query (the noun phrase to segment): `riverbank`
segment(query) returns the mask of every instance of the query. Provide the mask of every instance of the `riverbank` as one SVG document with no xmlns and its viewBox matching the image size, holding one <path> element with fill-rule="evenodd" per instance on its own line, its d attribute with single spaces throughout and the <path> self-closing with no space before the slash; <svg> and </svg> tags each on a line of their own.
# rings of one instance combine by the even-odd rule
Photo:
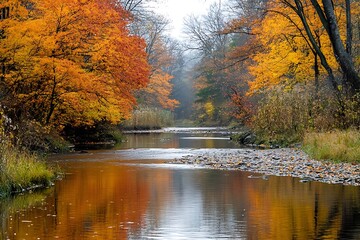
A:
<svg viewBox="0 0 360 240">
<path fill-rule="evenodd" d="M 265 150 L 251 149 L 240 149 L 235 151 L 221 150 L 214 152 L 204 153 L 186 156 L 172 161 L 175 164 L 189 164 L 213 169 L 234 170 L 239 170 L 258 174 L 249 175 L 250 178 L 261 178 L 266 180 L 268 175 L 283 176 L 289 176 L 299 178 L 301 182 L 305 182 L 316 181 L 326 183 L 360 186 L 360 164 L 344 163 L 335 163 L 327 161 L 319 161 L 311 159 L 309 156 L 299 149 L 285 148 L 280 149 L 269 149 Z"/>
<path fill-rule="evenodd" d="M 56 170 L 50 167 L 36 155 L 28 152 L 21 151 L 11 146 L 0 144 L 0 199 L 14 194 L 30 191 L 39 188 L 44 188 L 52 185 L 52 182 L 57 176 Z"/>
</svg>

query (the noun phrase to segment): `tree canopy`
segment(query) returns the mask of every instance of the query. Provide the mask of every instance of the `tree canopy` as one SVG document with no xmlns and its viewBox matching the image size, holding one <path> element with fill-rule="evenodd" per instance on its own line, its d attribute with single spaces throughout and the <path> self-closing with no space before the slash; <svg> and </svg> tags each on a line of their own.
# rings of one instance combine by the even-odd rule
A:
<svg viewBox="0 0 360 240">
<path fill-rule="evenodd" d="M 0 21 L 2 36 L 0 48 L 0 61 L 3 65 L 4 72 L 1 85 L 2 96 L 1 101 L 3 106 L 7 106 L 18 119 L 24 116 L 30 117 L 44 124 L 54 125 L 60 127 L 66 125 L 81 125 L 92 124 L 98 121 L 108 121 L 114 123 L 128 117 L 135 102 L 134 90 L 145 87 L 149 79 L 150 70 L 145 49 L 146 45 L 143 39 L 130 33 L 128 29 L 129 15 L 123 8 L 111 0 L 102 1 L 98 0 L 83 1 L 79 0 L 62 0 L 56 1 L 36 0 L 30 1 L 10 0 L 2 3 L 2 6 L 10 6 L 10 18 Z"/>
</svg>

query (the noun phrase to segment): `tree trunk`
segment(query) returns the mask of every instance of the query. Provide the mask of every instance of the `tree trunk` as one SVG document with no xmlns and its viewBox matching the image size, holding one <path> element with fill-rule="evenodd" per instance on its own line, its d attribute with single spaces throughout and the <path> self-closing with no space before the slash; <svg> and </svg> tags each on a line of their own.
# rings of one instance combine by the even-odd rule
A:
<svg viewBox="0 0 360 240">
<path fill-rule="evenodd" d="M 49 109 L 47 114 L 45 123 L 46 125 L 50 124 L 50 121 L 53 113 L 55 109 L 55 105 L 56 91 L 57 82 L 56 81 L 56 68 L 57 67 L 53 66 L 53 84 L 51 93 L 50 98 Z"/>
<path fill-rule="evenodd" d="M 320 84 L 319 80 L 320 74 L 320 68 L 318 58 L 318 53 L 315 51 L 313 52 L 315 61 L 314 62 L 315 81 L 315 89 L 316 99 L 318 98 L 318 94 L 320 89 Z M 319 33 L 316 29 L 314 32 L 316 37 L 316 39 L 319 49 L 321 49 L 321 42 Z"/>
<path fill-rule="evenodd" d="M 295 2 L 296 6 L 292 5 L 287 1 L 283 1 L 295 11 L 300 18 L 310 42 L 316 54 L 319 56 L 321 64 L 324 67 L 328 74 L 328 78 L 338 98 L 340 100 L 340 96 L 338 84 L 333 73 L 333 71 L 328 63 L 326 58 L 322 51 L 321 50 L 319 45 L 316 41 L 315 37 L 312 32 L 304 13 L 304 11 L 301 0 L 295 0 Z"/>
<path fill-rule="evenodd" d="M 335 14 L 332 2 L 331 0 L 323 0 L 324 12 L 327 20 L 328 26 L 328 34 L 333 47 L 334 53 L 341 68 L 346 77 L 346 80 L 349 85 L 351 91 L 355 91 L 360 90 L 360 77 L 356 70 L 350 54 L 346 50 L 340 36 L 338 25 Z"/>
<path fill-rule="evenodd" d="M 351 4 L 350 0 L 345 0 L 346 10 L 346 30 L 347 34 L 346 43 L 346 50 L 350 56 L 351 54 L 352 56 L 352 42 L 353 34 L 352 27 L 351 10 Z"/>
<path fill-rule="evenodd" d="M 320 86 L 319 79 L 320 74 L 318 61 L 318 57 L 316 53 L 314 55 L 315 64 L 314 62 L 314 73 L 315 77 L 314 75 L 315 81 L 315 97 L 317 100 L 319 91 Z"/>
</svg>

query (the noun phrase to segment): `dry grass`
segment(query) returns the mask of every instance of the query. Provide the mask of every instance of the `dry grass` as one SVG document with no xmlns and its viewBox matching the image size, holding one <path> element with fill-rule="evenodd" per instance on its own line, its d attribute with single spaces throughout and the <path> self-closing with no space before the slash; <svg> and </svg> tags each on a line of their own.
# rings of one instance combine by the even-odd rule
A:
<svg viewBox="0 0 360 240">
<path fill-rule="evenodd" d="M 335 131 L 327 133 L 306 133 L 304 139 L 303 149 L 312 157 L 316 159 L 332 160 L 338 162 L 345 162 L 360 163 L 360 132 L 355 130 L 350 130 L 346 131 Z"/>
<path fill-rule="evenodd" d="M 138 109 L 134 111 L 131 119 L 127 120 L 124 124 L 124 128 L 127 129 L 145 130 L 150 129 L 159 129 L 163 127 L 173 126 L 174 122 L 174 118 L 173 114 L 169 111 L 161 109 L 148 107 L 139 107 Z"/>
<path fill-rule="evenodd" d="M 0 196 L 6 196 L 12 193 L 22 191 L 35 185 L 40 185 L 45 186 L 49 185 L 51 181 L 55 178 L 55 172 L 46 165 L 43 161 L 39 160 L 37 156 L 33 154 L 29 153 L 21 152 L 11 146 L 4 144 L 0 144 Z"/>
</svg>

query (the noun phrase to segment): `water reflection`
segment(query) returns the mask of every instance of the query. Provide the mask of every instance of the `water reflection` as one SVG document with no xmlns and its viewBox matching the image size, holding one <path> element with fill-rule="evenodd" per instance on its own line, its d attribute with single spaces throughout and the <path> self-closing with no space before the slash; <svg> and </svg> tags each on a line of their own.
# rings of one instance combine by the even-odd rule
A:
<svg viewBox="0 0 360 240">
<path fill-rule="evenodd" d="M 164 133 L 158 133 L 136 134 L 125 134 L 127 141 L 116 147 L 123 149 L 132 148 L 238 148 L 239 146 L 235 143 L 231 141 L 229 135 L 225 135 L 222 132 L 218 133 L 189 133 L 183 132 L 175 134 L 173 133 L 166 132 Z"/>
<path fill-rule="evenodd" d="M 202 151 L 232 151 L 225 135 L 206 133 L 202 135 L 182 132 L 178 134 L 167 133 L 140 135 L 129 135 L 127 143 L 117 149 L 102 151 L 90 151 L 85 154 L 74 154 L 55 156 L 51 160 L 57 161 L 67 174 L 65 179 L 56 183 L 55 187 L 46 191 L 0 201 L 1 230 L 0 239 L 222 239 L 360 239 L 360 188 L 318 183 L 300 183 L 298 179 L 287 177 L 271 177 L 267 180 L 247 177 L 252 174 L 243 172 L 200 169 L 185 165 L 179 166 L 164 163 L 175 156 Z M 209 147 L 226 148 L 221 150 L 209 149 Z"/>
<path fill-rule="evenodd" d="M 172 167 L 164 168 L 149 168 L 146 161 L 137 165 L 119 164 L 109 161 L 104 162 L 67 162 L 65 167 L 70 174 L 53 189 L 44 200 L 31 205 L 24 205 L 17 208 L 5 207 L 7 213 L 3 214 L 3 239 L 51 239 L 55 238 L 66 239 L 188 239 L 217 239 L 221 238 L 238 239 L 343 239 L 360 239 L 360 188 L 316 183 L 300 183 L 297 179 L 282 177 L 270 177 L 268 181 L 247 178 L 251 174 L 235 171 L 223 171 L 200 169 L 188 169 Z"/>
<path fill-rule="evenodd" d="M 32 217 L 28 218 L 29 214 L 30 216 L 35 209 L 43 209 L 45 202 L 46 197 L 53 193 L 53 188 L 41 190 L 26 194 L 8 198 L 0 200 L 0 216 L 1 220 L 0 225 L 1 229 L 0 234 L 0 239 L 16 239 L 17 233 L 26 237 L 31 238 L 31 237 L 26 231 L 26 227 L 33 227 L 35 223 L 33 222 L 34 218 Z M 13 231 L 15 225 L 22 225 L 15 231 Z M 25 215 L 24 213 L 28 213 Z"/>
<path fill-rule="evenodd" d="M 303 184 L 298 182 L 298 179 L 290 178 L 277 178 L 273 177 L 267 182 L 263 181 L 259 181 L 256 186 L 247 189 L 248 199 L 251 204 L 249 209 L 248 222 L 250 238 L 255 239 L 319 239 L 360 239 L 360 219 L 354 220 L 359 217 L 360 205 L 360 189 L 355 187 L 347 187 L 316 183 Z"/>
</svg>

